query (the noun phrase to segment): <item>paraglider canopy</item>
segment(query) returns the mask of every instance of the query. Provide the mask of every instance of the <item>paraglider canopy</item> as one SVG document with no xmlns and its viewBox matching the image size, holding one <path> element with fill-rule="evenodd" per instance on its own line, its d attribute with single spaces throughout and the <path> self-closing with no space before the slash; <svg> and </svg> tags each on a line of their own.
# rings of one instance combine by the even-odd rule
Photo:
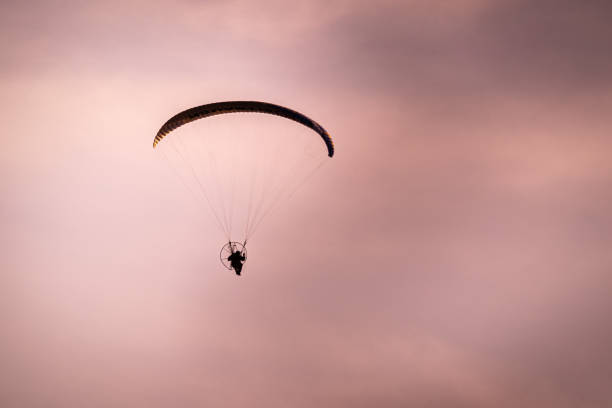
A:
<svg viewBox="0 0 612 408">
<path fill-rule="evenodd" d="M 264 102 L 252 101 L 227 101 L 207 104 L 188 109 L 177 114 L 168 120 L 160 129 L 156 135 L 153 144 L 154 149 L 165 136 L 173 130 L 187 123 L 203 118 L 226 113 L 239 112 L 257 112 L 270 114 L 284 117 L 302 124 L 310 128 L 319 134 L 323 139 L 327 147 L 329 157 L 333 157 L 334 153 L 334 146 L 331 138 L 325 129 L 315 121 L 298 112 L 282 106 Z"/>
</svg>

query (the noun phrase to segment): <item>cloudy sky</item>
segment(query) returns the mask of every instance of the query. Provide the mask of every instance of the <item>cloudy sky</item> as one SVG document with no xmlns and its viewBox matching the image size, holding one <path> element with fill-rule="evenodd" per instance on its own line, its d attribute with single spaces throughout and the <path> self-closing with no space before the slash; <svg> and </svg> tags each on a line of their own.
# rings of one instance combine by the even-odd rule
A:
<svg viewBox="0 0 612 408">
<path fill-rule="evenodd" d="M 0 140 L 0 405 L 4 407 L 372 407 L 602 407 L 612 405 L 612 211 L 612 120 L 612 5 L 604 0 L 304 1 L 182 1 L 77 1 L 3 2 L 0 6 Z M 182 109 L 209 102 L 238 99 L 271 101 L 307 113 L 325 126 L 336 142 L 336 155 L 292 197 L 267 218 L 251 241 L 245 274 L 240 279 L 219 265 L 218 252 L 225 238 L 206 209 L 198 208 L 150 144 L 165 119 Z"/>
</svg>

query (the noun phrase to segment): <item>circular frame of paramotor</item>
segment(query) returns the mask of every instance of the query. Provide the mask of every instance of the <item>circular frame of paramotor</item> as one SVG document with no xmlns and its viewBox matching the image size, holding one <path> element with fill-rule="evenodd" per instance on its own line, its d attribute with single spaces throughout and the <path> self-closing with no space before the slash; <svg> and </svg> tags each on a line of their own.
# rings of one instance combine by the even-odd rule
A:
<svg viewBox="0 0 612 408">
<path fill-rule="evenodd" d="M 247 256 L 247 252 L 246 248 L 242 243 L 230 241 L 223 246 L 220 252 L 220 258 L 221 262 L 227 270 L 232 270 L 232 267 L 228 257 L 236 251 L 240 251 L 244 257 L 246 263 Z"/>
</svg>

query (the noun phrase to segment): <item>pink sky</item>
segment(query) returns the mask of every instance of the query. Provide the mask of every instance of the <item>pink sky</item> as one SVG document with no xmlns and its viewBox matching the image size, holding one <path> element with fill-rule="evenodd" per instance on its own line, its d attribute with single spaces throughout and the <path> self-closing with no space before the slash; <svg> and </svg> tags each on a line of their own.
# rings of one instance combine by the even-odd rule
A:
<svg viewBox="0 0 612 408">
<path fill-rule="evenodd" d="M 612 405 L 612 290 L 611 135 L 612 81 L 612 7 L 605 1 L 417 1 L 326 1 L 286 1 L 4 2 L 0 6 L 0 118 L 3 130 L 0 162 L 0 406 L 5 407 L 333 407 L 603 407 Z M 302 111 L 324 125 L 336 142 L 336 155 L 297 194 L 266 219 L 250 243 L 245 275 L 239 279 L 220 265 L 217 255 L 224 238 L 206 209 L 198 208 L 150 145 L 164 120 L 181 109 L 209 102 L 238 99 L 269 101 Z"/>
</svg>

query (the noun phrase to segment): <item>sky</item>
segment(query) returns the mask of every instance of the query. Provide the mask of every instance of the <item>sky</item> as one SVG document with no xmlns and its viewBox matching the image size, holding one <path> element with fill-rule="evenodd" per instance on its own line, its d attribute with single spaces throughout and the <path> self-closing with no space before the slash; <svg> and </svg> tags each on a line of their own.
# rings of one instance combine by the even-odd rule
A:
<svg viewBox="0 0 612 408">
<path fill-rule="evenodd" d="M 604 0 L 304 1 L 118 1 L 4 1 L 0 6 L 0 142 L 0 405 L 4 407 L 173 407 L 177 406 L 272 407 L 604 407 L 612 405 L 612 250 L 612 163 L 610 149 L 612 94 L 612 5 Z M 198 206 L 150 144 L 163 121 L 184 108 L 222 100 L 261 100 L 288 106 L 316 119 L 333 137 L 337 152 L 308 182 L 266 219 L 248 244 L 249 256 L 242 278 L 222 268 L 217 255 L 225 239 L 207 209 Z"/>
</svg>

